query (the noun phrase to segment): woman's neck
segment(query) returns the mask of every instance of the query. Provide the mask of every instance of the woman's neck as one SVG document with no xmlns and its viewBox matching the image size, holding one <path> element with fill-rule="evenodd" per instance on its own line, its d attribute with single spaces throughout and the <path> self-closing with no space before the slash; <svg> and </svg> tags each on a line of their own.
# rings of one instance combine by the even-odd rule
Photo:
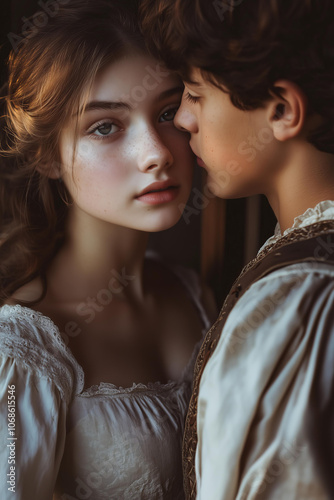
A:
<svg viewBox="0 0 334 500">
<path fill-rule="evenodd" d="M 50 286 L 50 292 L 61 300 L 72 302 L 82 301 L 83 297 L 95 296 L 102 290 L 110 290 L 134 302 L 140 302 L 144 297 L 143 274 L 144 259 L 148 238 L 147 233 L 100 221 L 73 207 L 70 213 L 67 228 L 67 240 L 55 258 L 49 270 L 48 279 Z"/>
</svg>

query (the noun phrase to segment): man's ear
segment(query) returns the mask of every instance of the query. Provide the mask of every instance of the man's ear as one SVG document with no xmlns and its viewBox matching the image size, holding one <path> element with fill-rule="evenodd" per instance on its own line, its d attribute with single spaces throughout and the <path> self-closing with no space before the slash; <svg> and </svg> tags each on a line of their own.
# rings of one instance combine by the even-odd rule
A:
<svg viewBox="0 0 334 500">
<path fill-rule="evenodd" d="M 272 98 L 268 104 L 268 120 L 273 131 L 274 137 L 281 142 L 298 136 L 302 131 L 305 124 L 307 111 L 307 100 L 306 96 L 300 87 L 296 84 L 287 80 L 279 80 L 275 82 L 275 86 L 279 92 L 280 96 L 272 93 Z"/>
</svg>

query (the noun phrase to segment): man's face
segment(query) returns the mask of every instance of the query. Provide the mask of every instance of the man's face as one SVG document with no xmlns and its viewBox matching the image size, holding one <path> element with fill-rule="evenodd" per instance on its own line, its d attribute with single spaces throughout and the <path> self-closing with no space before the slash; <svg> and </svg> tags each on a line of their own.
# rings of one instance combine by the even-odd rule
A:
<svg viewBox="0 0 334 500">
<path fill-rule="evenodd" d="M 268 118 L 268 111 L 265 107 L 250 111 L 244 111 L 235 107 L 230 100 L 230 95 L 203 78 L 199 69 L 194 68 L 189 82 L 184 82 L 185 88 L 181 105 L 175 117 L 175 123 L 178 128 L 188 131 L 191 135 L 190 145 L 196 156 L 199 165 L 208 171 L 208 187 L 217 196 L 224 198 L 237 198 L 261 193 L 266 194 L 273 180 L 273 176 L 280 159 L 279 143 L 274 137 Z"/>
</svg>

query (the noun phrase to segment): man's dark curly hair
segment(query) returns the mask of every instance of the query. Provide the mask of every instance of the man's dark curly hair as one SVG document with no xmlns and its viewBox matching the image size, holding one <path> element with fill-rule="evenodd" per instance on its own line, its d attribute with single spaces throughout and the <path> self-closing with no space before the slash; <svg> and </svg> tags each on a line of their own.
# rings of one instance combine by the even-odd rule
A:
<svg viewBox="0 0 334 500">
<path fill-rule="evenodd" d="M 322 119 L 321 125 L 309 135 L 308 140 L 320 150 L 334 154 L 334 5 L 331 0 L 142 0 L 141 11 L 141 23 L 149 48 L 153 55 L 164 60 L 168 67 L 178 72 L 185 81 L 189 81 L 192 68 L 199 68 L 204 78 L 228 91 L 233 104 L 240 109 L 249 110 L 259 108 L 271 97 L 271 93 L 280 93 L 274 82 L 280 79 L 286 79 L 295 83 L 303 90 L 308 100 L 308 113 L 320 115 Z"/>
</svg>

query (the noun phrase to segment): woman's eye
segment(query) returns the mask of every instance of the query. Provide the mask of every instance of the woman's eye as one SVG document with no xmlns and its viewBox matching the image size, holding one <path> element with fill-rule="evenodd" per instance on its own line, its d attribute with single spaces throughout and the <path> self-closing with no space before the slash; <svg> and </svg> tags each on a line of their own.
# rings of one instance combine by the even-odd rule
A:
<svg viewBox="0 0 334 500">
<path fill-rule="evenodd" d="M 185 95 L 185 97 L 190 103 L 195 104 L 199 101 L 199 97 L 198 97 L 191 95 L 188 91 Z"/>
<path fill-rule="evenodd" d="M 160 122 L 168 122 L 173 121 L 178 110 L 178 107 L 174 107 L 170 109 L 169 109 L 162 114 L 159 119 Z"/>
<path fill-rule="evenodd" d="M 104 122 L 102 123 L 97 125 L 92 129 L 89 132 L 90 135 L 101 138 L 108 137 L 120 130 L 120 127 L 115 124 L 111 122 Z"/>
</svg>

